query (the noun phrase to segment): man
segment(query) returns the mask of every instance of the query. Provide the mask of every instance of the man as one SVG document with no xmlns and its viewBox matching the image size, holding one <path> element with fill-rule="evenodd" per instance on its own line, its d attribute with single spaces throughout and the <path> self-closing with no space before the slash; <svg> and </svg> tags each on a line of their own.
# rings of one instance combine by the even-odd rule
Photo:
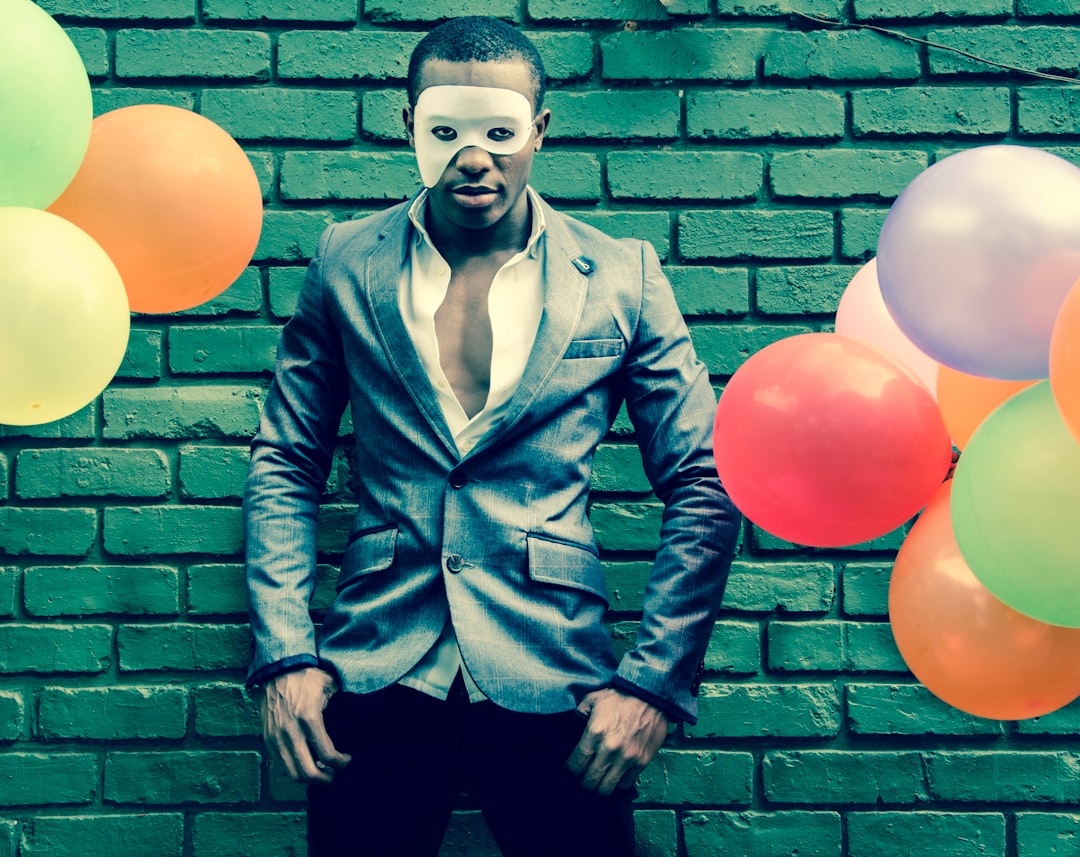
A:
<svg viewBox="0 0 1080 857">
<path fill-rule="evenodd" d="M 385 212 L 327 229 L 309 269 L 294 316 L 282 334 L 275 375 L 253 451 L 245 498 L 248 579 L 255 653 L 248 684 L 265 687 L 262 709 L 267 746 L 291 778 L 309 783 L 308 832 L 310 855 L 435 855 L 459 790 L 472 794 L 505 855 L 632 855 L 632 783 L 662 745 L 673 720 L 693 720 L 696 675 L 723 591 L 740 519 L 717 479 L 710 449 L 714 396 L 653 250 L 643 242 L 613 239 L 548 207 L 527 185 L 532 162 L 548 129 L 543 66 L 534 46 L 516 30 L 492 18 L 463 18 L 442 25 L 424 37 L 412 56 L 405 123 L 425 187 L 416 197 Z M 607 605 L 602 569 L 586 514 L 593 455 L 625 400 L 654 492 L 666 503 L 661 544 L 645 597 L 644 615 L 634 649 L 617 661 L 603 615 Z M 345 404 L 355 425 L 358 507 L 331 607 L 317 636 L 307 611 L 316 564 L 315 518 Z"/>
</svg>

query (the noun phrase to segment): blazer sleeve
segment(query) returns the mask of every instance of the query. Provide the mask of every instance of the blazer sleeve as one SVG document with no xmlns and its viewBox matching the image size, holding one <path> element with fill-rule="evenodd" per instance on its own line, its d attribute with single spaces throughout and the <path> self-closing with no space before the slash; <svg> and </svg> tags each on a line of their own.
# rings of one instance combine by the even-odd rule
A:
<svg viewBox="0 0 1080 857">
<path fill-rule="evenodd" d="M 243 502 L 248 603 L 253 639 L 253 655 L 247 681 L 249 688 L 290 669 L 318 665 L 314 629 L 308 607 L 315 583 L 317 514 L 332 462 L 335 443 L 348 392 L 340 335 L 326 305 L 323 278 L 324 257 L 332 235 L 333 226 L 323 234 L 317 252 L 307 270 L 294 315 L 284 327 L 278 345 L 274 376 L 253 443 Z"/>
<path fill-rule="evenodd" d="M 613 685 L 627 683 L 683 720 L 696 723 L 697 687 L 702 662 L 721 601 L 741 525 L 741 516 L 722 486 L 713 458 L 712 429 L 717 401 L 706 368 L 696 355 L 685 323 L 654 249 L 646 242 L 641 243 L 643 279 L 640 311 L 625 366 L 626 403 L 640 449 L 646 474 L 664 507 L 659 547 L 644 596 L 643 616 L 634 647 L 622 658 Z"/>
</svg>

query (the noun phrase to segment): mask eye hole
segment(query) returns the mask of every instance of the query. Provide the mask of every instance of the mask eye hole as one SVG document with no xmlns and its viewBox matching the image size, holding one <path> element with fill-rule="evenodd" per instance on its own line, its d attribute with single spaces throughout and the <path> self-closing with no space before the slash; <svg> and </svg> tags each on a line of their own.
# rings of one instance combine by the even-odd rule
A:
<svg viewBox="0 0 1080 857">
<path fill-rule="evenodd" d="M 457 134 L 456 130 L 448 126 L 437 126 L 431 129 L 432 136 L 441 141 L 451 141 L 457 139 Z"/>
<path fill-rule="evenodd" d="M 499 127 L 490 129 L 487 134 L 488 138 L 495 142 L 505 142 L 511 139 L 515 136 L 515 132 L 511 129 L 503 127 Z"/>
</svg>

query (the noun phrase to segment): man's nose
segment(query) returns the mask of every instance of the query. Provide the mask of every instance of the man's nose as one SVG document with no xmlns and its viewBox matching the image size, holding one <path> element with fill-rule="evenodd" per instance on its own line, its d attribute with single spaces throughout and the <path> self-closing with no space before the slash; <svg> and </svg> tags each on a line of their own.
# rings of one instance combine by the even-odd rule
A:
<svg viewBox="0 0 1080 857">
<path fill-rule="evenodd" d="M 454 164 L 460 171 L 472 173 L 488 171 L 494 166 L 491 154 L 480 146 L 473 145 L 462 148 L 454 157 Z"/>
</svg>

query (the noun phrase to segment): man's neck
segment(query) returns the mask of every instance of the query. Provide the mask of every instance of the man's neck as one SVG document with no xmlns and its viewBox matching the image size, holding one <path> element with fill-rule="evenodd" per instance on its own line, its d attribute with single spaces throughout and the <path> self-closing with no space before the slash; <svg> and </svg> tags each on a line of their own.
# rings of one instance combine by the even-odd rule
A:
<svg viewBox="0 0 1080 857">
<path fill-rule="evenodd" d="M 425 211 L 425 227 L 434 245 L 451 266 L 483 258 L 508 257 L 522 250 L 527 246 L 532 229 L 532 203 L 525 191 L 514 209 L 498 222 L 486 228 L 472 229 L 432 217 L 430 206 Z"/>
</svg>

